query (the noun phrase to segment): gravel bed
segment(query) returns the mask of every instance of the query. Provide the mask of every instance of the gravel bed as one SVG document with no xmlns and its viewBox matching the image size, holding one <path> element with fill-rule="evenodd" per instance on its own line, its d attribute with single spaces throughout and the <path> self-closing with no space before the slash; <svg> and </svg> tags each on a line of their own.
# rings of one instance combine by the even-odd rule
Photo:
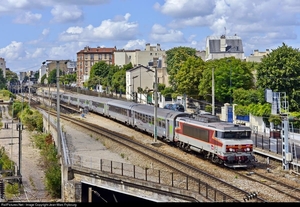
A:
<svg viewBox="0 0 300 207">
<path fill-rule="evenodd" d="M 230 171 L 226 168 L 220 167 L 208 161 L 195 156 L 192 154 L 184 152 L 177 148 L 172 147 L 163 142 L 157 141 L 162 144 L 157 149 L 174 157 L 180 160 L 194 165 L 194 166 L 204 170 L 211 169 L 210 173 L 217 176 L 221 179 L 238 187 L 248 192 L 256 192 L 261 197 L 266 198 L 271 201 L 282 202 L 289 202 L 284 195 L 279 195 L 273 190 L 261 184 L 238 177 L 233 171 Z M 138 155 L 125 147 L 120 146 L 105 139 L 98 138 L 98 141 L 94 136 L 93 140 L 104 143 L 101 147 L 102 150 L 98 151 L 98 157 L 102 157 L 109 160 L 133 164 L 138 166 L 163 170 L 168 170 L 158 163 L 154 163 L 144 156 Z M 125 134 L 130 137 L 134 138 L 147 145 L 151 145 L 153 142 L 153 138 L 147 135 L 142 134 L 134 130 L 108 119 L 90 113 L 86 115 L 86 118 L 80 118 L 85 121 L 97 123 L 103 127 Z M 254 172 L 266 174 L 290 185 L 300 188 L 300 184 L 298 175 L 294 174 L 290 171 L 283 170 L 281 165 L 272 166 L 264 164 L 265 160 L 263 159 L 258 161 L 263 163 L 253 170 Z M 107 156 L 106 151 L 104 147 L 109 151 L 109 156 Z M 93 146 L 87 143 L 86 143 L 83 145 Z M 267 168 L 272 170 L 268 172 Z M 76 132 L 72 129 L 72 133 Z M 80 117 L 79 115 L 73 115 Z M 87 132 L 83 134 L 89 134 Z M 89 137 L 92 137 L 90 134 Z"/>
</svg>

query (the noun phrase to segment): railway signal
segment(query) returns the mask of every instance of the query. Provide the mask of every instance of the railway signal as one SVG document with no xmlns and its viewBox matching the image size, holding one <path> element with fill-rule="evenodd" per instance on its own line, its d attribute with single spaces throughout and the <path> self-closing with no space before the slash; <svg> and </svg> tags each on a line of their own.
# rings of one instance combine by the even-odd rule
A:
<svg viewBox="0 0 300 207">
<path fill-rule="evenodd" d="M 257 197 L 257 193 L 255 192 L 251 192 L 247 194 L 246 193 L 244 200 L 245 202 Z"/>
</svg>

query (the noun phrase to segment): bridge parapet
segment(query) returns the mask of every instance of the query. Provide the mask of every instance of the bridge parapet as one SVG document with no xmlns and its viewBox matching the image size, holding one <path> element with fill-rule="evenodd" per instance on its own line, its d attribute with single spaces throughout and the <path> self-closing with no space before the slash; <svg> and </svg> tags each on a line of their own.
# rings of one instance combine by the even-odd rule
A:
<svg viewBox="0 0 300 207">
<path fill-rule="evenodd" d="M 203 202 L 203 200 L 217 202 L 229 202 L 235 201 L 233 198 L 228 196 L 204 182 L 185 175 L 153 168 L 145 168 L 129 164 L 99 158 L 82 156 L 71 154 L 70 158 L 71 160 L 71 170 L 75 174 L 73 177 L 79 176 L 76 174 L 82 174 L 91 177 L 97 177 L 105 175 L 110 178 L 114 178 L 118 177 L 122 182 L 138 183 L 143 182 L 144 187 L 150 186 L 157 190 L 163 190 L 166 194 L 166 192 L 194 198 L 200 202 Z"/>
</svg>

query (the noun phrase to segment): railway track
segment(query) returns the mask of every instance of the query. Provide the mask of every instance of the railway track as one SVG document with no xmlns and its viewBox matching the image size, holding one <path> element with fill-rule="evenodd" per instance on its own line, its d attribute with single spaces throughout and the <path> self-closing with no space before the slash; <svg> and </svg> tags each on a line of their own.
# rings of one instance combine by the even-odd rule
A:
<svg viewBox="0 0 300 207">
<path fill-rule="evenodd" d="M 249 193 L 219 179 L 220 178 L 215 177 L 208 173 L 200 170 L 192 166 L 178 160 L 172 157 L 166 155 L 156 150 L 152 147 L 149 147 L 139 143 L 122 134 L 115 133 L 109 130 L 102 128 L 97 125 L 92 124 L 88 123 L 82 123 L 82 121 L 74 120 L 69 117 L 70 116 L 61 115 L 62 118 L 87 129 L 91 130 L 95 133 L 108 137 L 112 139 L 116 142 L 139 153 L 139 154 L 143 154 L 156 162 L 160 162 L 166 166 L 170 169 L 180 174 L 176 179 L 180 180 L 184 177 L 195 181 L 194 184 L 189 184 L 189 189 L 195 189 L 199 188 L 199 184 L 196 180 L 203 182 L 209 183 L 210 186 L 218 190 L 219 194 L 211 196 L 212 201 L 233 202 L 241 202 L 246 201 L 248 195 L 249 197 Z M 257 173 L 251 172 L 246 174 L 244 173 L 234 172 L 244 178 L 253 182 L 256 182 L 266 186 L 276 191 L 281 194 L 286 196 L 289 202 L 300 202 L 300 188 L 290 186 L 266 176 Z M 265 198 L 257 196 L 253 198 L 252 197 L 251 202 L 276 202 L 282 200 L 276 200 L 276 198 L 272 198 L 272 200 L 267 200 L 271 198 Z"/>
<path fill-rule="evenodd" d="M 178 180 L 178 187 L 181 188 L 195 191 L 204 194 L 208 192 L 209 195 L 205 195 L 213 201 L 220 202 L 245 202 L 245 196 L 249 193 L 216 177 L 208 173 L 198 169 L 190 165 L 185 162 L 182 162 L 175 158 L 167 155 L 159 151 L 153 146 L 147 146 L 136 141 L 130 137 L 128 137 L 124 134 L 120 134 L 104 128 L 98 125 L 72 118 L 68 115 L 60 114 L 61 119 L 68 121 L 81 127 L 87 129 L 92 133 L 98 134 L 98 136 L 104 136 L 123 146 L 132 150 L 147 157 L 157 163 L 160 163 L 165 166 L 169 169 L 176 173 L 176 176 L 174 173 L 174 180 Z M 252 202 L 266 202 L 266 201 L 258 197 L 251 199 Z M 204 192 L 198 189 L 205 189 L 205 186 L 210 186 L 211 191 L 204 190 Z M 189 179 L 188 186 L 186 186 L 186 182 L 179 182 Z M 51 112 L 52 116 L 56 116 L 56 112 Z"/>
<path fill-rule="evenodd" d="M 247 172 L 235 172 L 238 176 L 250 180 L 254 182 L 260 183 L 260 184 L 272 189 L 280 194 L 284 195 L 285 199 L 290 202 L 300 202 L 300 186 L 296 184 L 293 186 L 288 185 L 277 178 L 278 179 L 273 178 L 270 176 L 264 175 L 261 173 L 257 173 L 253 171 L 249 171 Z M 273 197 L 275 203 L 276 202 L 281 202 L 280 198 Z"/>
</svg>

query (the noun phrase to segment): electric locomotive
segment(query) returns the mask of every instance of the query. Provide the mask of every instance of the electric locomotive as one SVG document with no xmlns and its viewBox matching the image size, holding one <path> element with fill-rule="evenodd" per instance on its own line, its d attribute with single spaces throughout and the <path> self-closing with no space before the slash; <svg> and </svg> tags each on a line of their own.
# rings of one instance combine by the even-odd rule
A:
<svg viewBox="0 0 300 207">
<path fill-rule="evenodd" d="M 213 162 L 234 168 L 247 168 L 251 166 L 254 166 L 255 160 L 253 153 L 253 142 L 251 139 L 251 128 L 247 126 L 234 124 L 229 122 L 221 121 L 217 116 L 207 115 L 199 115 L 193 118 L 181 118 L 177 119 L 177 126 L 175 130 L 175 136 L 174 140 L 178 147 L 188 151 L 192 150 L 202 154 Z"/>
</svg>

